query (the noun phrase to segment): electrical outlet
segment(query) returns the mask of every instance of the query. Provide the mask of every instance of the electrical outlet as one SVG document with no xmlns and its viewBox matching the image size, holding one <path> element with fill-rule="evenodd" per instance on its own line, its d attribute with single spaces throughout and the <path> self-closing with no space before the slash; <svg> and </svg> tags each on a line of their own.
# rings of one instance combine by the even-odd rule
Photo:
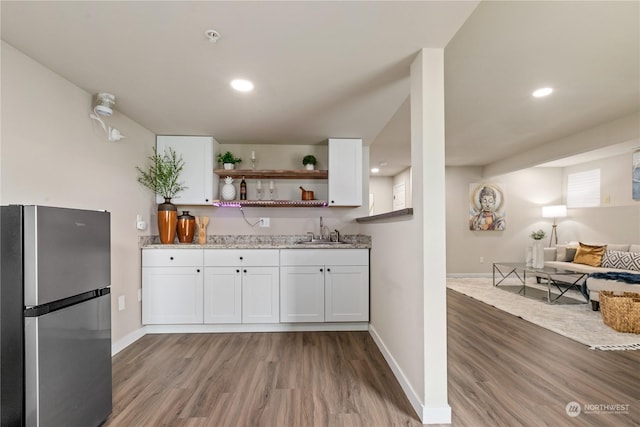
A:
<svg viewBox="0 0 640 427">
<path fill-rule="evenodd" d="M 118 311 L 123 311 L 125 308 L 125 297 L 126 296 L 122 295 L 118 297 Z"/>
<path fill-rule="evenodd" d="M 479 261 L 480 263 L 484 263 L 484 257 L 480 256 L 482 257 L 479 257 Z"/>
<path fill-rule="evenodd" d="M 267 217 L 263 217 L 259 219 L 259 226 L 262 228 L 266 228 L 270 227 L 270 218 Z"/>
<path fill-rule="evenodd" d="M 146 221 L 144 221 L 142 215 L 138 214 L 136 220 L 136 228 L 139 230 L 145 230 L 147 226 Z"/>
</svg>

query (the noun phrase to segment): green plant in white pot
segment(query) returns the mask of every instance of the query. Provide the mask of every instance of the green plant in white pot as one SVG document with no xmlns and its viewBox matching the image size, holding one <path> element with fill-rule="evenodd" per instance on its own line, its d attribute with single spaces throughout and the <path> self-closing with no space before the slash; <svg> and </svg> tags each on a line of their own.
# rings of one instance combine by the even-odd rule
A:
<svg viewBox="0 0 640 427">
<path fill-rule="evenodd" d="M 305 166 L 307 170 L 314 170 L 314 168 L 317 163 L 317 159 L 312 155 L 307 155 L 303 158 L 302 162 Z"/>
<path fill-rule="evenodd" d="M 223 164 L 224 169 L 228 170 L 233 169 L 236 163 L 241 163 L 242 159 L 234 156 L 230 151 L 228 151 L 223 154 L 219 154 L 217 158 L 218 162 Z"/>
<path fill-rule="evenodd" d="M 172 243 L 175 237 L 177 222 L 177 207 L 171 201 L 178 193 L 186 188 L 179 180 L 180 174 L 184 167 L 184 160 L 171 148 L 160 154 L 154 146 L 152 155 L 148 157 L 149 162 L 146 169 L 136 168 L 139 173 L 138 182 L 151 190 L 165 199 L 164 203 L 158 205 L 158 222 L 159 236 L 161 243 Z"/>
</svg>

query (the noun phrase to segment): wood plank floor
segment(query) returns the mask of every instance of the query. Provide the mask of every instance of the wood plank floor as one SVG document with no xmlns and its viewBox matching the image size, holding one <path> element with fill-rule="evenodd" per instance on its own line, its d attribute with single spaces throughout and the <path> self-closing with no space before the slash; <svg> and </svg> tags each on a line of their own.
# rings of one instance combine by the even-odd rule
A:
<svg viewBox="0 0 640 427">
<path fill-rule="evenodd" d="M 300 333 L 191 334 L 147 335 L 113 358 L 114 387 L 113 412 L 105 426 L 401 426 L 416 426 L 421 424 L 368 332 L 309 332 Z M 449 402 L 452 408 L 454 426 L 640 426 L 640 351 L 596 351 L 453 291 L 448 291 Z M 584 414 L 569 418 L 564 408 L 571 400 L 580 403 L 630 405 L 626 414 Z"/>
</svg>

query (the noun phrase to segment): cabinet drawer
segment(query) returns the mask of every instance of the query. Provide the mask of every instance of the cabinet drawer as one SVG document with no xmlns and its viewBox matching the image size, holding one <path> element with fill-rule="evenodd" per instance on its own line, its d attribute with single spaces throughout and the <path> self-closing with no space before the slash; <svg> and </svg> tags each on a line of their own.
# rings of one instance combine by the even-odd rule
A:
<svg viewBox="0 0 640 427">
<path fill-rule="evenodd" d="M 204 266 L 279 266 L 279 249 L 204 249 Z"/>
<path fill-rule="evenodd" d="M 369 261 L 369 249 L 282 249 L 280 252 L 280 265 L 284 266 L 289 265 L 293 266 L 300 265 L 368 265 Z"/>
<path fill-rule="evenodd" d="M 142 249 L 142 267 L 164 267 L 187 266 L 203 266 L 203 249 Z"/>
</svg>

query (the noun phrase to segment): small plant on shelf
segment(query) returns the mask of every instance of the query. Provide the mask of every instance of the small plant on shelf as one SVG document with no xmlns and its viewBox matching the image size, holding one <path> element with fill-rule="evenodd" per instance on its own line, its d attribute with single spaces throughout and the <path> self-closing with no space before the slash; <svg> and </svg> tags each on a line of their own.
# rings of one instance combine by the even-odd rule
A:
<svg viewBox="0 0 640 427">
<path fill-rule="evenodd" d="M 535 240 L 540 240 L 544 238 L 545 236 L 545 232 L 542 230 L 540 229 L 536 231 L 533 231 L 530 235 L 531 238 Z"/>
<path fill-rule="evenodd" d="M 303 158 L 302 162 L 308 170 L 313 170 L 315 165 L 317 164 L 317 159 L 312 155 L 307 155 Z"/>
<path fill-rule="evenodd" d="M 225 169 L 233 169 L 233 165 L 242 161 L 242 159 L 234 156 L 230 151 L 228 151 L 223 154 L 219 154 L 217 158 L 218 162 L 223 164 Z"/>
</svg>

